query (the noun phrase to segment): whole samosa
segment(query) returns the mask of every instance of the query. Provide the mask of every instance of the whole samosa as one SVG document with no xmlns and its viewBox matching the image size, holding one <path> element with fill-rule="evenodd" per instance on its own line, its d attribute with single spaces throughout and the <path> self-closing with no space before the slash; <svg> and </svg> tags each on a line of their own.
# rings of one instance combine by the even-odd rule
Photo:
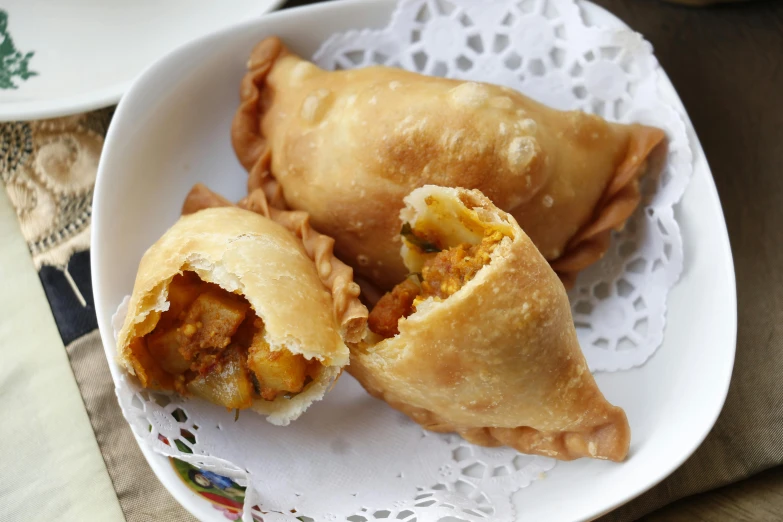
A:
<svg viewBox="0 0 783 522">
<path fill-rule="evenodd" d="M 661 130 L 640 125 L 620 125 L 578 111 L 560 112 L 536 102 L 511 89 L 488 84 L 429 77 L 395 68 L 378 67 L 328 72 L 288 51 L 278 38 L 266 38 L 252 51 L 241 87 L 241 103 L 232 126 L 232 141 L 240 162 L 250 171 L 249 189 L 264 188 L 273 204 L 308 211 L 315 227 L 336 240 L 336 254 L 383 290 L 390 288 L 406 274 L 399 256 L 399 214 L 403 199 L 412 189 L 428 184 L 479 189 L 500 208 L 512 214 L 565 283 L 572 282 L 577 272 L 600 258 L 607 249 L 611 230 L 621 228 L 640 200 L 638 181 L 645 169 L 649 153 L 665 137 Z"/>
</svg>

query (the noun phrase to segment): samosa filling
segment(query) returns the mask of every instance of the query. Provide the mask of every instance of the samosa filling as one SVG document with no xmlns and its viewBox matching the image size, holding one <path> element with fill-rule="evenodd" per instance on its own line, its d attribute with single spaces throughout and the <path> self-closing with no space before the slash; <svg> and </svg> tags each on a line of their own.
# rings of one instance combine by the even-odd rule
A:
<svg viewBox="0 0 783 522">
<path fill-rule="evenodd" d="M 486 229 L 481 243 L 475 245 L 467 243 L 439 251 L 432 249 L 428 251 L 422 249 L 422 253 L 431 253 L 423 265 L 420 274 L 415 274 L 407 278 L 379 300 L 369 315 L 368 322 L 371 331 L 386 338 L 399 334 L 398 323 L 401 318 L 407 317 L 416 311 L 416 305 L 431 297 L 437 300 L 447 299 L 475 277 L 482 268 L 490 263 L 491 255 L 504 236 L 499 230 Z M 433 245 L 437 242 L 417 236 L 416 242 L 408 240 L 409 244 L 417 244 Z"/>
<path fill-rule="evenodd" d="M 301 392 L 308 382 L 317 376 L 321 366 L 317 360 L 308 361 L 302 355 L 293 353 L 286 349 L 272 350 L 264 337 L 264 324 L 243 296 L 229 292 L 214 284 L 203 282 L 193 271 L 174 276 L 168 290 L 169 309 L 162 313 L 154 330 L 132 346 L 136 362 L 158 365 L 155 369 L 143 368 L 145 374 L 164 374 L 155 382 L 159 387 L 193 395 L 231 409 L 248 408 L 256 396 L 272 402 L 280 395 L 288 396 Z"/>
</svg>

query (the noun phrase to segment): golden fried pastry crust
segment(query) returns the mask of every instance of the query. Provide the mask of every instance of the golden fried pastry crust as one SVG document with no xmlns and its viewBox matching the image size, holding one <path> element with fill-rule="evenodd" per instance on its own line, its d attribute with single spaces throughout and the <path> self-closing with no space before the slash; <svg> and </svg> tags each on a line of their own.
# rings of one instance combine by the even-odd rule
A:
<svg viewBox="0 0 783 522">
<path fill-rule="evenodd" d="M 238 208 L 210 208 L 183 217 L 146 251 L 140 263 L 126 318 L 118 337 L 118 361 L 145 386 L 181 390 L 182 386 L 171 382 L 172 376 L 164 370 L 146 348 L 145 337 L 154 330 L 162 315 L 171 305 L 168 294 L 171 281 L 180 273 L 195 274 L 200 281 L 219 286 L 228 298 L 232 294 L 244 298 L 262 322 L 264 340 L 269 349 L 299 355 L 310 361 L 316 361 L 323 367 L 302 392 L 290 398 L 281 397 L 271 401 L 257 399 L 252 402 L 253 409 L 265 415 L 275 424 L 286 424 L 302 413 L 312 402 L 321 398 L 348 362 L 349 353 L 341 333 L 344 328 L 335 312 L 335 299 L 342 299 L 340 285 L 325 286 L 313 260 L 300 239 L 283 226 L 258 214 Z M 231 307 L 210 308 L 226 314 L 231 313 Z M 223 330 L 211 333 L 223 335 Z M 319 260 L 329 264 L 326 258 Z"/>
<path fill-rule="evenodd" d="M 309 216 L 303 211 L 282 211 L 269 205 L 265 193 L 259 189 L 255 189 L 238 203 L 238 207 L 257 213 L 282 225 L 298 237 L 309 257 L 313 260 L 323 284 L 331 290 L 335 315 L 340 323 L 341 333 L 346 342 L 357 342 L 365 336 L 368 311 L 359 300 L 360 288 L 353 280 L 353 270 L 333 255 L 334 240 L 314 230 L 310 225 Z M 201 184 L 196 184 L 186 196 L 182 210 L 183 215 L 191 214 L 203 209 L 235 206 L 230 201 Z"/>
<path fill-rule="evenodd" d="M 551 109 L 507 88 L 487 84 L 428 77 L 398 69 L 381 67 L 327 72 L 289 52 L 277 37 L 264 40 L 251 52 L 247 73 L 241 83 L 241 102 L 232 126 L 232 143 L 240 161 L 249 172 L 249 190 L 262 188 L 273 205 L 307 211 L 315 228 L 336 239 L 336 254 L 377 286 L 387 290 L 406 276 L 399 258 L 399 224 L 397 217 L 407 193 L 425 184 L 479 189 L 501 209 L 512 214 L 566 284 L 572 282 L 577 272 L 600 258 L 608 247 L 611 230 L 621 228 L 640 200 L 638 184 L 651 150 L 663 140 L 663 131 L 640 125 L 615 124 L 578 111 L 564 112 Z"/>
<path fill-rule="evenodd" d="M 428 430 L 457 432 L 470 441 L 482 445 L 508 445 L 522 452 L 549 456 L 564 460 L 587 457 L 620 461 L 627 456 L 631 432 L 624 411 L 608 402 L 600 392 L 580 350 L 563 284 L 512 216 L 501 211 L 477 191 L 426 186 L 412 192 L 400 217 L 415 229 L 441 230 L 444 247 L 453 248 L 464 243 L 479 244 L 483 228 L 501 232 L 504 237 L 491 252 L 489 262 L 453 293 L 444 298 L 432 297 L 416 304 L 416 311 L 398 322 L 399 334 L 387 339 L 371 335 L 365 343 L 351 348 L 350 373 L 372 394 L 405 413 Z M 406 242 L 402 252 L 408 268 L 416 273 L 427 257 Z"/>
</svg>

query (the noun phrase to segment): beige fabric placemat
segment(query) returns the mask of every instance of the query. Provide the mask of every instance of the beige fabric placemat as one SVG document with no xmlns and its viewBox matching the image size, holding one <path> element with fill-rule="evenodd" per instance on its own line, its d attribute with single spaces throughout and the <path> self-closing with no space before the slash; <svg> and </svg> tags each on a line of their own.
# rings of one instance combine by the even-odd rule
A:
<svg viewBox="0 0 783 522">
<path fill-rule="evenodd" d="M 107 361 L 104 356 L 99 332 L 95 330 L 70 344 L 66 349 L 99 445 L 120 504 L 128 522 L 188 522 L 197 520 L 177 503 L 157 479 L 140 450 L 130 429 L 126 422 L 118 405 Z"/>
<path fill-rule="evenodd" d="M 0 461 L 5 466 L 0 476 L 0 522 L 28 519 L 126 521 L 188 521 L 196 520 L 170 496 L 147 464 L 119 407 L 96 325 L 89 278 L 89 258 L 81 255 L 89 248 L 91 200 L 103 140 L 112 109 L 45 121 L 0 124 L 0 175 L 6 191 L 0 193 L 0 276 L 4 286 L 0 309 L 0 353 L 2 360 L 0 367 Z"/>
<path fill-rule="evenodd" d="M 14 210 L 5 194 L 0 190 L 0 281 L 2 288 L 0 303 L 0 431 L 0 521 L 47 520 L 109 521 L 121 519 L 122 515 L 105 468 L 66 356 L 25 242 L 20 233 Z"/>
</svg>

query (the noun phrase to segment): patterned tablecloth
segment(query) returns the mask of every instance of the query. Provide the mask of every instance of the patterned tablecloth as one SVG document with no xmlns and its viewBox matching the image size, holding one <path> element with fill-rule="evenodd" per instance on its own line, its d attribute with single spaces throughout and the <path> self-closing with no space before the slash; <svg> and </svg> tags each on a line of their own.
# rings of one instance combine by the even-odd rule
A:
<svg viewBox="0 0 783 522">
<path fill-rule="evenodd" d="M 0 404 L 4 404 L 0 421 L 0 460 L 5 464 L 0 480 L 0 521 L 21 519 L 46 511 L 65 519 L 182 521 L 192 519 L 154 478 L 117 406 L 111 379 L 96 328 L 89 268 L 89 236 L 92 192 L 103 139 L 114 110 L 104 110 L 48 121 L 0 124 L 0 175 L 6 191 L 0 194 L 0 280 L 3 290 L 0 330 Z M 783 368 L 783 203 L 783 100 L 783 69 L 780 61 L 783 48 L 783 3 L 765 2 L 700 11 L 653 3 L 598 0 L 651 40 L 658 56 L 682 96 L 707 153 L 721 195 L 733 245 L 737 273 L 740 325 L 735 373 L 727 404 L 713 432 L 692 458 L 661 485 L 605 518 L 609 520 L 632 520 L 678 498 L 733 482 L 783 462 L 783 389 L 777 384 Z M 213 500 L 227 518 L 234 518 L 242 491 L 225 483 Z M 222 479 L 177 468 L 196 492 Z"/>
</svg>

